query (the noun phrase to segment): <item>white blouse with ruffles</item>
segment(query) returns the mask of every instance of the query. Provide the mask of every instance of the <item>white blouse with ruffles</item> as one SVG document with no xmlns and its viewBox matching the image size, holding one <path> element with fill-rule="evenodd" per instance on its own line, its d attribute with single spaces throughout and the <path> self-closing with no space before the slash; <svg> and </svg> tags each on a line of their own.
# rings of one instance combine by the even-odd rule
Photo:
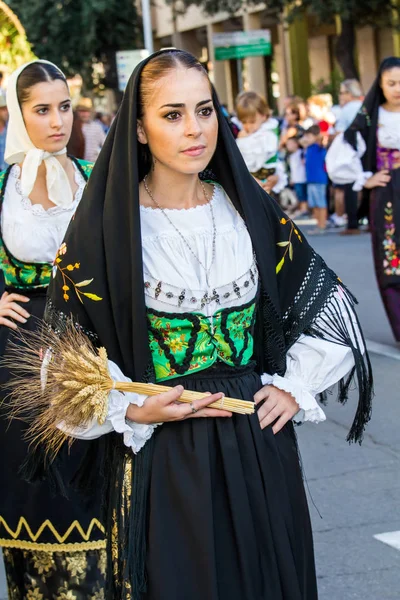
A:
<svg viewBox="0 0 400 600">
<path fill-rule="evenodd" d="M 1 233 L 6 246 L 10 253 L 21 262 L 36 263 L 53 263 L 58 249 L 61 244 L 70 221 L 81 199 L 86 182 L 83 176 L 74 163 L 75 180 L 78 187 L 71 205 L 67 208 L 55 206 L 45 210 L 41 204 L 32 204 L 31 200 L 23 195 L 21 191 L 20 174 L 20 166 L 16 164 L 11 168 L 6 186 L 1 214 Z"/>
<path fill-rule="evenodd" d="M 400 150 L 400 113 L 386 110 L 382 106 L 379 108 L 378 121 L 378 129 L 377 134 L 379 145 L 383 148 Z"/>
<path fill-rule="evenodd" d="M 204 205 L 186 210 L 166 210 L 170 219 L 183 235 L 192 250 L 193 254 L 161 210 L 141 207 L 141 222 L 146 305 L 152 309 L 170 313 L 201 312 L 211 319 L 218 309 L 239 306 L 253 299 L 257 293 L 258 281 L 251 240 L 244 222 L 222 189 L 216 185 L 211 201 L 216 225 L 215 258 L 212 263 L 213 228 L 210 206 Z M 284 378 L 274 374 L 263 374 L 262 384 L 271 384 L 292 394 L 301 408 L 294 420 L 318 423 L 325 420 L 325 415 L 315 397 L 338 381 L 355 365 L 350 348 L 327 341 L 302 335 L 289 351 L 287 357 L 287 370 Z M 114 430 L 123 434 L 125 443 L 137 454 L 152 434 L 155 426 L 136 424 L 124 419 L 129 403 L 142 405 L 146 397 L 132 393 L 123 395 L 117 391 L 111 391 L 109 398 L 109 413 L 105 424 L 101 426 L 94 422 L 86 428 L 69 432 L 72 436 L 83 439 L 93 439 Z M 115 364 L 110 361 L 111 374 L 115 380 L 129 381 Z M 339 285 L 337 295 L 343 306 L 342 317 L 347 321 L 351 318 L 345 307 L 345 300 Z M 209 288 L 206 282 L 206 274 L 194 255 L 209 269 Z M 240 298 L 233 291 L 233 281 L 240 288 Z M 156 292 L 156 286 L 161 281 L 161 291 Z"/>
</svg>

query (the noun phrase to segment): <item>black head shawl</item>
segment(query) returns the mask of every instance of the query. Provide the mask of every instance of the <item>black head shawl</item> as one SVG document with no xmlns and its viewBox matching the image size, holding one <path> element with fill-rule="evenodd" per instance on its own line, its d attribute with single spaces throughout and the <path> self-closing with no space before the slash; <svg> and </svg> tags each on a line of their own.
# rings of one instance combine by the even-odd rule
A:
<svg viewBox="0 0 400 600">
<path fill-rule="evenodd" d="M 137 381 L 150 381 L 153 373 L 148 341 L 144 288 L 139 201 L 139 183 L 146 173 L 146 166 L 137 136 L 138 94 L 141 73 L 151 56 L 136 68 L 129 82 L 120 108 L 97 161 L 75 217 L 68 230 L 60 256 L 73 283 L 66 286 L 59 268 L 50 287 L 47 319 L 58 321 L 71 313 L 76 322 L 100 344 L 105 346 L 111 359 L 119 365 L 125 374 Z M 213 90 L 213 99 L 219 120 L 219 133 L 217 149 L 204 177 L 217 181 L 224 189 L 246 223 L 256 255 L 261 283 L 261 292 L 256 329 L 256 358 L 259 371 L 284 375 L 286 367 L 286 352 L 303 332 L 351 347 L 354 353 L 360 393 L 357 415 L 349 435 L 349 440 L 359 440 L 370 413 L 372 379 L 368 358 L 363 358 L 360 346 L 335 308 L 336 276 L 315 253 L 295 226 L 249 174 Z M 125 538 L 120 539 L 120 547 L 130 547 L 120 561 L 119 572 L 132 583 L 133 590 L 144 589 L 143 561 L 139 558 L 143 553 L 143 521 L 136 515 L 127 546 Z M 146 455 L 152 445 L 148 443 L 133 461 L 134 479 L 131 507 L 138 513 L 146 503 L 144 478 Z M 118 489 L 118 478 L 123 479 L 123 473 L 115 464 L 111 469 L 115 478 L 110 491 Z M 341 400 L 346 399 L 350 378 L 340 386 Z M 117 598 L 125 596 L 116 582 L 110 597 Z M 330 309 L 333 317 L 324 320 L 319 317 Z M 351 306 L 354 299 L 346 292 Z M 112 526 L 115 513 L 110 516 Z M 117 497 L 113 506 L 119 506 Z M 134 572 L 129 570 L 132 563 Z"/>
</svg>

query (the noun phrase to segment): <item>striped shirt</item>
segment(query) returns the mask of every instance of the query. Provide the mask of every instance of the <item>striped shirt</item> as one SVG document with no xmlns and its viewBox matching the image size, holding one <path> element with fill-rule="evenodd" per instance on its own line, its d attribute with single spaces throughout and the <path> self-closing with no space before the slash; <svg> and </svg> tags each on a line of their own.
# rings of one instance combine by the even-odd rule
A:
<svg viewBox="0 0 400 600">
<path fill-rule="evenodd" d="M 84 160 L 91 162 L 95 162 L 97 158 L 101 148 L 103 146 L 106 136 L 101 126 L 98 122 L 92 121 L 88 123 L 82 123 L 82 131 L 85 141 L 85 145 Z"/>
</svg>

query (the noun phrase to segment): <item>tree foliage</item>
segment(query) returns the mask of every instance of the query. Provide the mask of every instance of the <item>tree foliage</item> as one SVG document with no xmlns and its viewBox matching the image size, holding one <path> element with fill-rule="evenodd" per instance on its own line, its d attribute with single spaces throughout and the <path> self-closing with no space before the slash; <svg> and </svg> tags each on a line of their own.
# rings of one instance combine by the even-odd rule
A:
<svg viewBox="0 0 400 600">
<path fill-rule="evenodd" d="M 133 49 L 141 46 L 141 30 L 133 0 L 8 0 L 8 4 L 18 16 L 25 29 L 33 50 L 38 57 L 50 60 L 61 67 L 67 75 L 72 76 L 78 73 L 82 75 L 86 87 L 91 87 L 93 82 L 93 66 L 99 62 L 104 63 L 107 87 L 115 87 L 115 51 L 122 49 Z"/>
<path fill-rule="evenodd" d="M 0 64 L 6 67 L 11 71 L 20 65 L 34 58 L 32 51 L 22 27 L 20 26 L 7 6 L 3 8 L 0 2 Z"/>
<path fill-rule="evenodd" d="M 336 44 L 336 57 L 345 77 L 358 77 L 357 69 L 354 58 L 355 32 L 355 27 L 369 25 L 376 27 L 393 27 L 400 28 L 399 8 L 400 4 L 397 0 L 301 0 L 301 2 L 294 0 L 266 0 L 267 11 L 284 16 L 287 21 L 291 22 L 305 11 L 315 16 L 322 23 L 334 23 L 337 16 L 341 16 L 342 28 Z M 260 5 L 259 0 L 167 0 L 175 9 L 178 14 L 183 14 L 190 5 L 200 6 L 206 14 L 213 15 L 221 11 L 225 11 L 233 14 L 248 7 Z"/>
</svg>

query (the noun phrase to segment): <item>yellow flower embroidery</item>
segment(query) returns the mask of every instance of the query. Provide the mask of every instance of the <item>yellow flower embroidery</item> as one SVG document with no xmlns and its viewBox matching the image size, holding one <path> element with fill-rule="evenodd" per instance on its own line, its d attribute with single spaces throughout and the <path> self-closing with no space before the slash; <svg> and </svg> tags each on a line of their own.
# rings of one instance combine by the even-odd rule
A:
<svg viewBox="0 0 400 600">
<path fill-rule="evenodd" d="M 65 582 L 62 587 L 58 589 L 57 594 L 58 595 L 54 596 L 55 600 L 77 600 L 77 596 L 76 595 L 72 590 L 68 590 L 68 584 Z"/>
<path fill-rule="evenodd" d="M 169 344 L 172 352 L 177 352 L 182 350 L 187 344 L 179 337 L 176 337 L 172 339 Z"/>
<path fill-rule="evenodd" d="M 93 278 L 85 280 L 75 283 L 68 273 L 80 269 L 80 262 L 73 263 L 75 264 L 70 263 L 65 266 L 62 266 L 62 256 L 66 255 L 67 251 L 67 246 L 64 241 L 57 252 L 52 271 L 54 279 L 58 272 L 61 274 L 63 282 L 62 288 L 63 292 L 63 297 L 66 302 L 70 299 L 70 291 L 73 290 L 81 303 L 83 303 L 83 297 L 86 297 L 94 301 L 99 301 L 103 299 L 94 293 L 84 292 L 79 289 L 86 287 L 93 282 Z"/>
<path fill-rule="evenodd" d="M 27 591 L 26 599 L 29 600 L 44 600 L 44 597 L 40 592 L 38 588 L 35 588 Z"/>
<path fill-rule="evenodd" d="M 285 249 L 283 256 L 276 266 L 276 271 L 277 275 L 280 272 L 284 265 L 286 257 L 289 256 L 290 261 L 294 260 L 293 259 L 293 244 L 292 239 L 293 235 L 296 235 L 299 241 L 302 242 L 301 236 L 299 232 L 294 225 L 289 219 L 281 218 L 280 222 L 283 226 L 289 223 L 291 228 L 288 241 L 277 242 L 277 245 Z"/>
<path fill-rule="evenodd" d="M 86 552 L 76 552 L 66 556 L 67 567 L 68 571 L 72 577 L 77 577 L 81 576 L 86 572 L 87 568 L 87 563 Z"/>
<path fill-rule="evenodd" d="M 105 600 L 105 593 L 103 589 L 98 591 L 97 591 L 92 595 L 90 596 L 89 600 Z"/>
<path fill-rule="evenodd" d="M 38 551 L 33 554 L 33 559 L 34 567 L 39 575 L 48 573 L 52 570 L 53 566 L 53 558 L 52 553 L 46 552 L 42 552 Z"/>
</svg>

